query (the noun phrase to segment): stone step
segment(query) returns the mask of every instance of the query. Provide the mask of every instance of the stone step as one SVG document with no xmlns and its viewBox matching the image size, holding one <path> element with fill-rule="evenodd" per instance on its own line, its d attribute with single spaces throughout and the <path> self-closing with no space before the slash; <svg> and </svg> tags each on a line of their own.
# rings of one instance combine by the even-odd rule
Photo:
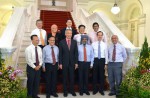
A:
<svg viewBox="0 0 150 98">
<path fill-rule="evenodd" d="M 23 40 L 24 41 L 32 41 L 29 39 L 31 38 L 27 36 L 26 38 L 24 35 Z"/>
<path fill-rule="evenodd" d="M 31 32 L 26 32 L 24 35 L 24 37 L 30 37 L 31 36 Z"/>
<path fill-rule="evenodd" d="M 20 52 L 19 54 L 19 58 L 25 58 L 25 52 Z"/>
<path fill-rule="evenodd" d="M 26 71 L 26 67 L 27 63 L 25 62 L 19 62 L 18 65 L 19 70 L 20 68 L 24 73 Z"/>
<path fill-rule="evenodd" d="M 25 56 L 23 57 L 19 57 L 18 62 L 25 62 L 26 61 Z"/>
<path fill-rule="evenodd" d="M 29 46 L 31 43 L 31 41 L 23 41 L 22 44 L 22 46 Z"/>
</svg>

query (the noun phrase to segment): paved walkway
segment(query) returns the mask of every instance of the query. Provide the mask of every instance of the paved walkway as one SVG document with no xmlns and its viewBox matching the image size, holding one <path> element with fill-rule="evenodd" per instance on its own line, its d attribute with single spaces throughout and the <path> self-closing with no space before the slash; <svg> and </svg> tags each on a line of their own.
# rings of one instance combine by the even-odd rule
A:
<svg viewBox="0 0 150 98">
<path fill-rule="evenodd" d="M 105 96 L 103 96 L 99 93 L 98 93 L 95 95 L 94 96 L 91 91 L 90 94 L 92 95 L 88 96 L 84 94 L 83 96 L 80 96 L 79 93 L 75 93 L 78 95 L 75 97 L 74 97 L 70 94 L 68 94 L 68 97 L 63 97 L 63 93 L 59 93 L 58 95 L 60 96 L 57 98 L 117 98 L 114 96 L 108 96 L 108 93 L 110 92 L 106 91 L 105 92 Z M 46 98 L 46 96 L 44 95 L 39 95 L 40 98 Z M 52 97 L 50 98 L 56 98 L 54 97 L 50 96 Z"/>
</svg>

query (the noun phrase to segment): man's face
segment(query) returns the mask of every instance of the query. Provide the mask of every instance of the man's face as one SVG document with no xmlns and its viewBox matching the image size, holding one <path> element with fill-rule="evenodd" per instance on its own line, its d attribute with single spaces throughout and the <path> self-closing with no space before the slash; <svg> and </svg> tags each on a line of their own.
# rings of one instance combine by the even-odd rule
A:
<svg viewBox="0 0 150 98">
<path fill-rule="evenodd" d="M 70 20 L 68 20 L 66 24 L 68 26 L 66 27 L 71 27 L 72 25 L 72 21 Z"/>
<path fill-rule="evenodd" d="M 51 44 L 51 46 L 55 45 L 55 38 L 54 37 L 50 37 L 48 40 L 50 46 Z"/>
<path fill-rule="evenodd" d="M 38 21 L 36 24 L 36 25 L 38 29 L 42 29 L 43 23 L 42 21 Z"/>
<path fill-rule="evenodd" d="M 34 36 L 32 40 L 32 44 L 36 45 L 37 46 L 39 44 L 39 40 L 37 36 Z"/>
<path fill-rule="evenodd" d="M 113 44 L 117 44 L 118 40 L 118 36 L 117 35 L 113 35 L 111 38 Z"/>
<path fill-rule="evenodd" d="M 71 30 L 67 30 L 65 34 L 67 39 L 71 39 L 72 35 L 72 31 Z"/>
<path fill-rule="evenodd" d="M 103 33 L 100 32 L 100 34 L 99 32 L 97 36 L 99 41 L 101 41 L 103 37 Z"/>
<path fill-rule="evenodd" d="M 99 27 L 96 23 L 93 27 L 93 28 L 96 33 L 99 29 Z"/>
<path fill-rule="evenodd" d="M 86 45 L 87 41 L 87 38 L 83 38 L 82 40 L 82 44 L 85 45 Z"/>
<path fill-rule="evenodd" d="M 56 33 L 58 30 L 58 29 L 57 25 L 52 25 L 51 28 L 51 32 L 52 32 Z"/>
<path fill-rule="evenodd" d="M 80 27 L 79 30 L 80 33 L 83 34 L 85 33 L 85 28 L 84 27 Z"/>
</svg>

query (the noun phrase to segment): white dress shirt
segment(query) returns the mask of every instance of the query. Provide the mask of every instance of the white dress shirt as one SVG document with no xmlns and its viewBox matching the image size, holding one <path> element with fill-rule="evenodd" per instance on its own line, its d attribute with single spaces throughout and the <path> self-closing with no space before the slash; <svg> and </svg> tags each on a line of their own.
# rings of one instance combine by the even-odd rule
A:
<svg viewBox="0 0 150 98">
<path fill-rule="evenodd" d="M 109 63 L 108 62 L 108 51 L 106 43 L 105 43 L 102 41 L 100 41 L 100 46 L 101 50 L 100 48 L 101 52 L 101 58 L 105 58 L 105 64 Z M 92 45 L 92 46 L 94 50 L 94 57 L 97 58 L 98 58 L 98 47 L 99 41 L 95 41 L 97 42 L 93 42 Z"/>
<path fill-rule="evenodd" d="M 87 35 L 85 34 L 76 34 L 73 39 L 77 41 L 77 45 L 80 45 L 81 43 L 81 35 Z M 90 44 L 90 37 L 87 42 L 87 44 Z"/>
<path fill-rule="evenodd" d="M 37 28 L 33 30 L 31 34 L 32 35 L 37 35 L 39 39 L 39 45 L 41 45 L 40 36 L 40 29 Z M 47 38 L 46 31 L 43 29 L 41 29 L 42 35 L 45 42 L 45 46 L 47 43 Z"/>
<path fill-rule="evenodd" d="M 72 27 L 66 27 L 66 31 L 68 29 L 72 30 Z"/>
<path fill-rule="evenodd" d="M 35 46 L 32 44 L 26 48 L 25 53 L 26 61 L 29 66 L 33 68 L 35 68 L 36 67 L 34 63 L 36 63 L 36 57 L 35 50 Z M 43 61 L 42 60 L 42 50 L 38 45 L 37 47 L 38 57 L 39 61 L 39 65 L 42 66 Z"/>
<path fill-rule="evenodd" d="M 98 41 L 97 36 L 97 32 L 93 31 L 93 32 L 88 33 L 88 35 L 90 38 L 91 43 Z M 102 31 L 103 32 L 103 36 L 102 40 L 106 43 L 107 43 L 107 38 L 106 33 Z M 97 30 L 100 31 L 102 30 Z"/>
</svg>

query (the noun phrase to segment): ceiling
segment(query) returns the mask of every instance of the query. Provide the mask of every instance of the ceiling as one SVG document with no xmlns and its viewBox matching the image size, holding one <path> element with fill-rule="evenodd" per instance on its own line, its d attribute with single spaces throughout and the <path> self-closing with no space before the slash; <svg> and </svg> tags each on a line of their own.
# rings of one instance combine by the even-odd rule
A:
<svg viewBox="0 0 150 98">
<path fill-rule="evenodd" d="M 91 1 L 100 2 L 105 2 L 114 3 L 116 1 L 114 0 L 77 0 L 79 4 L 80 3 L 87 3 Z M 118 2 L 122 1 L 124 0 L 115 0 Z"/>
</svg>

